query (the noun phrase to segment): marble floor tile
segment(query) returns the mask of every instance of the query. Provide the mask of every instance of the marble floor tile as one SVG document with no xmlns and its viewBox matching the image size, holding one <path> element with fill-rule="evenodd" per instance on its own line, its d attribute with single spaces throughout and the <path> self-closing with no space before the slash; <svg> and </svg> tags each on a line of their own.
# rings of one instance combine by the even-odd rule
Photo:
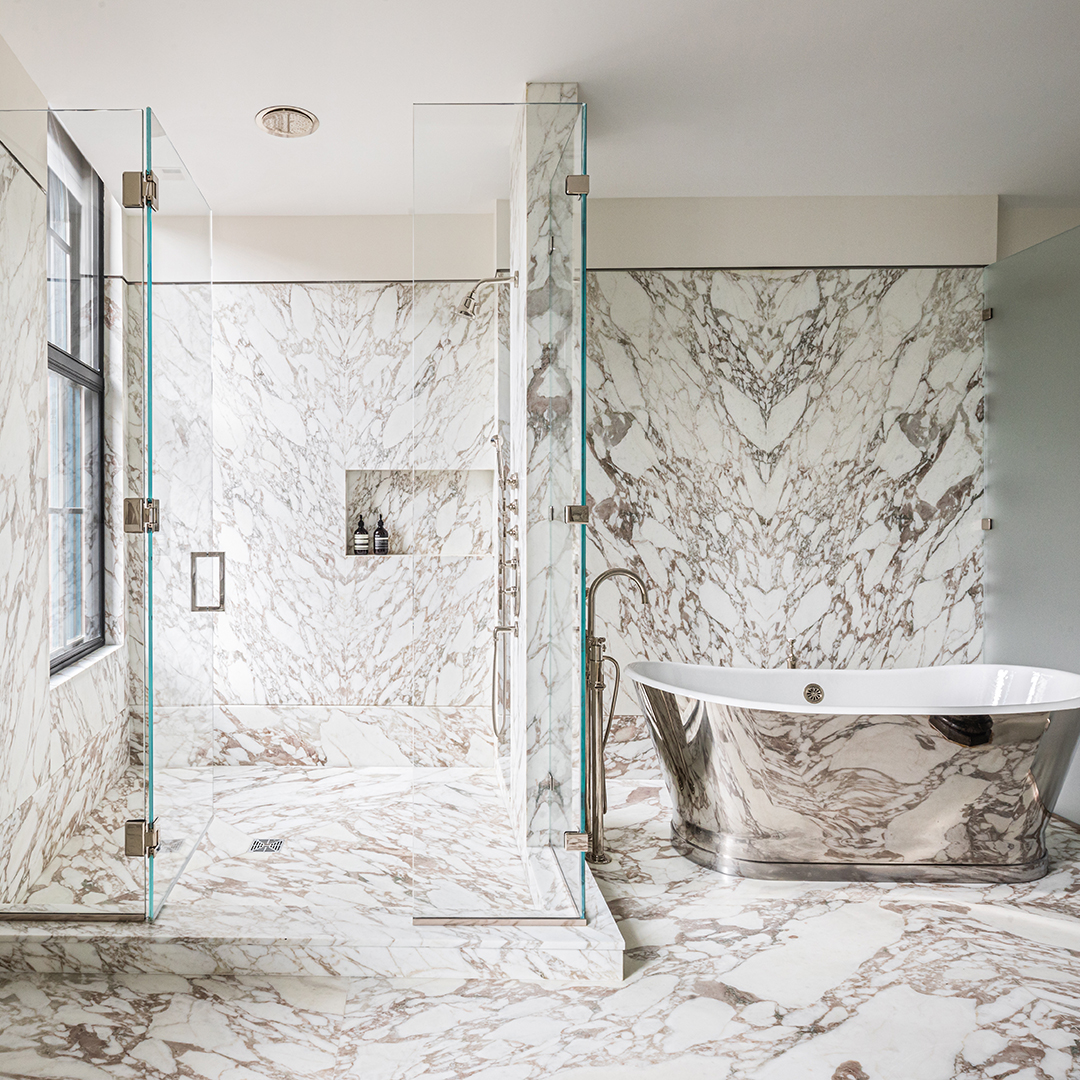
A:
<svg viewBox="0 0 1080 1080">
<path fill-rule="evenodd" d="M 628 945 L 625 980 L 618 986 L 453 978 L 255 979 L 230 978 L 10 976 L 0 983 L 0 1075 L 16 1077 L 329 1077 L 335 1080 L 543 1080 L 983 1080 L 1080 1080 L 1080 833 L 1059 824 L 1050 826 L 1051 873 L 1039 882 L 1003 886 L 738 881 L 705 870 L 674 854 L 667 839 L 669 814 L 660 777 L 648 759 L 626 755 L 625 767 L 611 770 L 607 839 L 615 860 L 595 875 Z M 389 806 L 393 804 L 393 779 L 385 778 Z M 453 781 L 470 791 L 465 772 Z M 250 794 L 252 813 L 264 795 Z"/>
<path fill-rule="evenodd" d="M 189 978 L 147 975 L 102 977 L 30 976 L 0 983 L 0 1077 L 54 1077 L 75 1080 L 151 1080 L 180 1077 L 244 1080 L 251 1078 L 331 1078 L 337 1074 L 338 1037 L 347 998 L 347 982 L 330 979 Z"/>
</svg>

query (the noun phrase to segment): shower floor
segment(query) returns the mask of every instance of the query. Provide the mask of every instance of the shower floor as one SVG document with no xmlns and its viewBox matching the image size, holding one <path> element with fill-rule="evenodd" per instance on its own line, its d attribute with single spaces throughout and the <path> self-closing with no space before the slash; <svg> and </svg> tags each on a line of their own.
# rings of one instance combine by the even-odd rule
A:
<svg viewBox="0 0 1080 1080">
<path fill-rule="evenodd" d="M 197 813 L 184 820 L 185 795 L 204 794 L 213 783 L 215 814 L 154 921 L 0 921 L 0 970 L 17 971 L 302 975 L 617 980 L 622 976 L 623 939 L 591 875 L 585 874 L 586 925 L 580 924 L 565 887 L 550 890 L 558 875 L 553 860 L 526 865 L 518 851 L 504 798 L 490 769 L 470 767 L 368 769 L 266 765 L 158 772 L 162 853 L 154 859 L 157 896 L 181 865 L 206 821 Z M 25 904 L 88 914 L 142 910 L 141 860 L 122 856 L 123 821 L 141 815 L 141 774 L 135 771 L 126 776 L 35 885 Z M 255 840 L 281 840 L 279 851 L 251 851 Z M 414 923 L 415 918 L 444 920 L 439 924 Z M 555 915 L 557 924 L 532 922 Z"/>
<path fill-rule="evenodd" d="M 248 766 L 213 768 L 214 818 L 168 896 L 162 919 L 181 912 L 213 920 L 216 911 L 243 909 L 280 927 L 291 920 L 304 930 L 337 926 L 352 913 L 376 911 L 408 917 L 512 915 L 537 909 L 537 900 L 512 832 L 504 799 L 490 770 L 474 767 L 361 769 L 324 767 Z M 50 865 L 25 899 L 28 905 L 137 909 L 141 903 L 143 863 L 123 857 L 123 822 L 141 815 L 142 769 L 131 769 Z M 209 786 L 208 770 L 185 770 L 162 778 L 173 813 L 159 807 L 163 852 L 157 861 L 157 895 L 180 868 L 169 856 L 180 835 L 202 827 L 203 808 L 193 805 L 182 822 L 186 779 L 190 781 L 192 800 L 204 798 Z M 281 840 L 279 851 L 251 851 L 254 840 Z"/>
</svg>

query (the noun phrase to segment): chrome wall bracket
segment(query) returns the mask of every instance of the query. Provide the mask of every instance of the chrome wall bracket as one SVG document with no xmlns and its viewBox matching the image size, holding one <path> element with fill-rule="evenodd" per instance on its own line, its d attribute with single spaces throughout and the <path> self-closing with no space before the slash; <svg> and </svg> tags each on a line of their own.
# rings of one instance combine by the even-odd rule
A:
<svg viewBox="0 0 1080 1080">
<path fill-rule="evenodd" d="M 160 836 L 157 819 L 148 824 L 145 818 L 127 820 L 125 824 L 125 856 L 130 857 L 154 857 L 160 842 Z"/>
<path fill-rule="evenodd" d="M 587 832 L 570 832 L 568 831 L 563 833 L 563 844 L 564 850 L 574 852 L 587 852 L 589 849 L 589 836 Z"/>
<path fill-rule="evenodd" d="M 567 175 L 565 181 L 565 194 L 573 196 L 588 196 L 590 188 L 590 177 L 586 174 L 580 174 L 578 175 Z"/>
<path fill-rule="evenodd" d="M 124 208 L 140 209 L 148 206 L 155 211 L 159 209 L 158 198 L 158 181 L 156 175 L 152 172 L 124 171 L 122 182 L 122 200 Z"/>
<path fill-rule="evenodd" d="M 564 507 L 563 517 L 564 522 L 571 524 L 589 524 L 589 510 L 587 505 L 572 505 Z"/>
<path fill-rule="evenodd" d="M 160 512 L 159 499 L 124 498 L 124 533 L 139 533 L 156 532 L 160 530 Z"/>
</svg>

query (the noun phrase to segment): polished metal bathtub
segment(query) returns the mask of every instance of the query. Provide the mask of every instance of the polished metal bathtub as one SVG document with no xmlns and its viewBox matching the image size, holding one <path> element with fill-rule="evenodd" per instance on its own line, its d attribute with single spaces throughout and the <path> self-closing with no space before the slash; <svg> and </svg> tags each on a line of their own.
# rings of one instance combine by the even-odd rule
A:
<svg viewBox="0 0 1080 1080">
<path fill-rule="evenodd" d="M 627 668 L 659 755 L 673 806 L 672 832 L 675 849 L 704 866 L 742 877 L 791 879 L 967 881 L 1026 881 L 1042 876 L 1049 866 L 1043 833 L 1080 732 L 1080 674 L 998 664 L 873 671 L 728 669 L 669 663 L 638 662 Z"/>
</svg>

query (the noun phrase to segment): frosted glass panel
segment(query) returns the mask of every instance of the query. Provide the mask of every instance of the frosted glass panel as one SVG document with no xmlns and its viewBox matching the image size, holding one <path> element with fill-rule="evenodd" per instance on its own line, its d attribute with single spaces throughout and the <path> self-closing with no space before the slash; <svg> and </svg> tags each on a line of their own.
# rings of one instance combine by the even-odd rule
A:
<svg viewBox="0 0 1080 1080">
<path fill-rule="evenodd" d="M 991 662 L 1010 662 L 1080 671 L 1080 417 L 1080 228 L 1041 243 L 986 268 L 985 302 L 994 312 L 986 325 L 986 507 L 994 526 L 985 535 L 985 659 Z M 1052 808 L 1068 820 L 1080 821 L 1080 761 L 1074 758 Z"/>
<path fill-rule="evenodd" d="M 993 318 L 985 324 L 987 399 L 987 512 L 994 526 L 986 535 L 986 660 L 1080 670 L 1080 454 L 1080 232 L 1077 228 L 987 267 L 985 275 L 986 304 L 993 308 Z"/>
</svg>

